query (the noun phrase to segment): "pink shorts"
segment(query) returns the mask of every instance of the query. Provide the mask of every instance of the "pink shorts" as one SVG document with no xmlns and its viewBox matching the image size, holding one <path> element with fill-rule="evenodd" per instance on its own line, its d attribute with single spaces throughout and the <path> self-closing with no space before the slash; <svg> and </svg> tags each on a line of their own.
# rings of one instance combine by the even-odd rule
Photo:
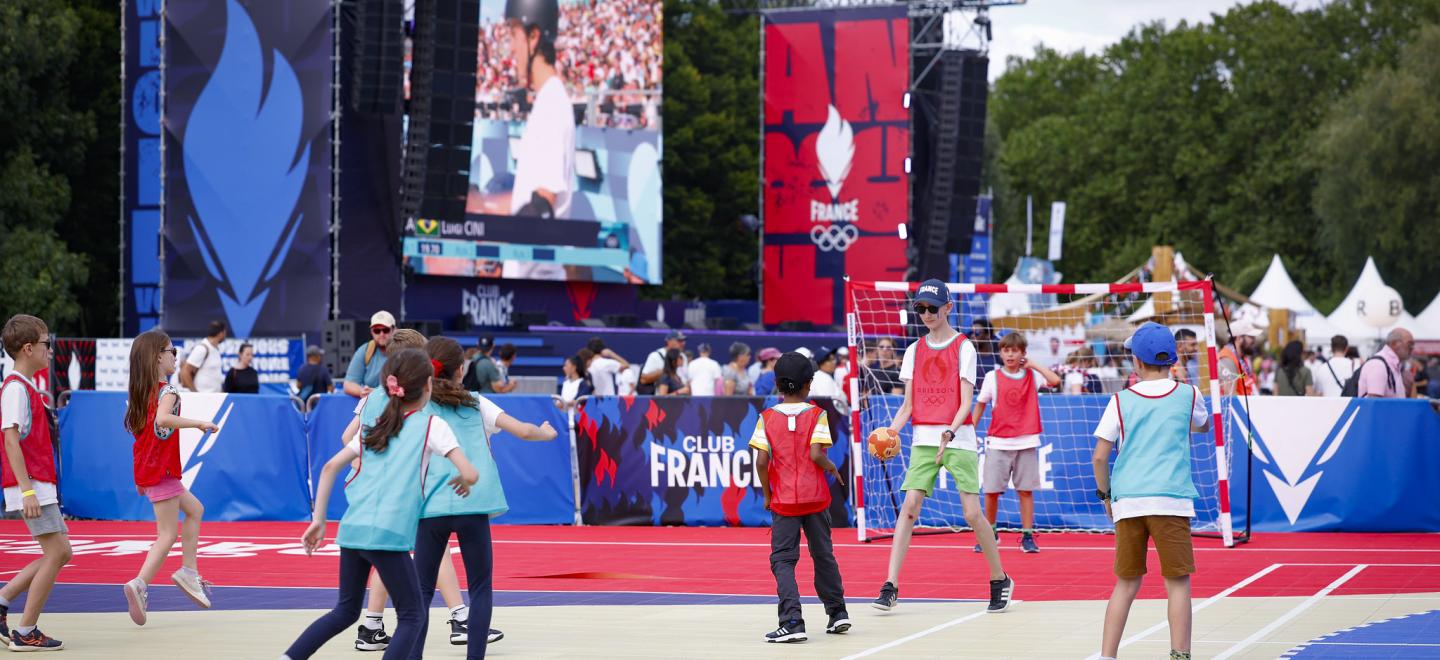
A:
<svg viewBox="0 0 1440 660">
<path fill-rule="evenodd" d="M 144 493 L 152 503 L 156 503 L 177 497 L 186 492 L 186 490 L 181 480 L 171 477 L 166 477 L 155 485 L 144 488 Z"/>
</svg>

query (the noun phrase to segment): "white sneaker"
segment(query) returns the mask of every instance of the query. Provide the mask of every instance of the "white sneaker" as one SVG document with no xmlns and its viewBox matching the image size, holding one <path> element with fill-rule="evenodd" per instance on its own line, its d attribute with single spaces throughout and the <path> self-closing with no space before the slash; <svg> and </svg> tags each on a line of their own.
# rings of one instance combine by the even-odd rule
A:
<svg viewBox="0 0 1440 660">
<path fill-rule="evenodd" d="M 148 595 L 147 586 L 138 576 L 124 585 L 123 590 L 127 600 L 129 614 L 133 622 L 137 625 L 145 625 L 147 618 Z"/>
<path fill-rule="evenodd" d="M 199 607 L 208 609 L 212 606 L 209 597 L 212 584 L 199 577 L 198 573 L 193 573 L 182 568 L 171 575 L 172 581 Z"/>
</svg>

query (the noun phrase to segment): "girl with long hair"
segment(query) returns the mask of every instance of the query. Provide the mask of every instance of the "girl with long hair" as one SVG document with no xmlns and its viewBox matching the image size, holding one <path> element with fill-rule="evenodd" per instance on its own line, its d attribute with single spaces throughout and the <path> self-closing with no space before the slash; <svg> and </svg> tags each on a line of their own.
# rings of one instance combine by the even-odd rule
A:
<svg viewBox="0 0 1440 660">
<path fill-rule="evenodd" d="M 1279 368 L 1275 378 L 1275 394 L 1282 396 L 1316 396 L 1312 372 L 1306 366 L 1303 361 L 1304 346 L 1300 341 L 1291 341 L 1283 349 L 1280 356 Z"/>
<path fill-rule="evenodd" d="M 135 438 L 133 449 L 133 475 L 137 490 L 152 502 L 157 526 L 157 537 L 141 567 L 139 575 L 122 586 L 131 619 L 137 626 L 147 623 L 148 587 L 155 579 L 178 537 L 182 545 L 182 566 L 170 578 L 198 607 L 209 608 L 210 583 L 200 578 L 197 568 L 198 537 L 204 506 L 183 484 L 177 429 L 193 428 L 212 434 L 219 430 L 214 423 L 180 417 L 179 391 L 167 382 L 177 369 L 177 351 L 166 334 L 157 328 L 138 335 L 132 344 L 130 358 L 129 394 L 124 420 L 125 427 Z M 178 521 L 181 511 L 186 515 L 183 525 Z"/>
<path fill-rule="evenodd" d="M 679 349 L 671 348 L 666 351 L 664 358 L 662 375 L 656 383 L 656 395 L 690 395 L 690 388 L 684 381 L 680 374 L 680 370 L 684 362 L 684 357 Z"/>
<path fill-rule="evenodd" d="M 302 539 L 308 555 L 324 541 L 328 503 L 337 474 L 356 457 L 361 463 L 345 486 L 349 506 L 341 521 L 335 542 L 340 548 L 339 594 L 336 606 L 309 626 L 286 652 L 285 659 L 300 660 L 310 657 L 326 642 L 358 620 L 369 573 L 373 566 L 388 587 L 396 608 L 398 624 L 382 658 L 389 660 L 409 658 L 425 612 L 410 551 L 414 549 L 430 455 L 447 457 L 458 472 L 442 486 L 465 498 L 479 478 L 448 424 L 428 412 L 433 368 L 422 350 L 406 348 L 388 357 L 381 376 L 383 389 L 371 392 L 361 416 L 363 434 L 328 460 L 318 481 L 313 518 Z"/>
</svg>

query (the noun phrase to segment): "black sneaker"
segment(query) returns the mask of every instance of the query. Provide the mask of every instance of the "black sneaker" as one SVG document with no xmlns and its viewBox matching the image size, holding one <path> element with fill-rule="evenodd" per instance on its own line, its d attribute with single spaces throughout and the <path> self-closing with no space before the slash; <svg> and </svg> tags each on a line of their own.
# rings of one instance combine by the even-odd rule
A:
<svg viewBox="0 0 1440 660">
<path fill-rule="evenodd" d="M 1020 546 L 1023 553 L 1038 553 L 1040 550 L 1036 542 L 1032 533 L 1026 533 L 1021 537 Z"/>
<path fill-rule="evenodd" d="M 362 623 L 359 627 L 355 644 L 356 650 L 363 651 L 380 651 L 385 650 L 390 642 L 390 636 L 387 635 L 382 624 L 379 628 L 371 629 L 367 627 Z"/>
<path fill-rule="evenodd" d="M 11 631 L 9 650 L 19 652 L 46 651 L 58 651 L 64 648 L 63 642 L 49 637 L 42 633 L 39 629 L 35 628 L 28 635 L 22 635 L 17 631 Z"/>
<path fill-rule="evenodd" d="M 830 617 L 829 622 L 826 628 L 826 633 L 831 634 L 842 634 L 847 632 L 851 627 L 851 623 L 846 612 L 842 611 Z"/>
<path fill-rule="evenodd" d="M 804 642 L 808 639 L 803 621 L 796 620 L 793 620 L 781 625 L 775 630 L 765 635 L 765 641 L 771 643 L 793 643 Z"/>
<path fill-rule="evenodd" d="M 10 638 L 10 631 L 8 627 L 8 606 L 0 606 L 0 638 L 4 638 L 7 642 Z"/>
<path fill-rule="evenodd" d="M 504 638 L 504 633 L 500 630 L 492 628 L 488 630 L 487 644 L 492 644 Z"/>
<path fill-rule="evenodd" d="M 1014 583 L 1008 574 L 1001 580 L 990 580 L 990 602 L 987 608 L 987 613 L 1001 613 L 1007 611 L 1013 597 Z"/>
<path fill-rule="evenodd" d="M 896 607 L 898 598 L 898 588 L 893 583 L 886 581 L 881 589 L 879 596 L 872 602 L 872 606 L 877 609 L 884 611 L 888 611 Z"/>
<path fill-rule="evenodd" d="M 450 627 L 450 645 L 466 645 L 468 642 L 468 626 L 467 622 L 461 621 L 455 619 L 451 619 L 446 622 Z"/>
</svg>

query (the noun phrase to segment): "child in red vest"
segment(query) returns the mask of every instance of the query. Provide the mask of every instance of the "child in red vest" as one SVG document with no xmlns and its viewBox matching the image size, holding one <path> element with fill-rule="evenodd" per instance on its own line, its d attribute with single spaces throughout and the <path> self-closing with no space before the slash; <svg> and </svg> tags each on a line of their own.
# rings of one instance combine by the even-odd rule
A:
<svg viewBox="0 0 1440 660">
<path fill-rule="evenodd" d="M 43 555 L 20 570 L 0 591 L 0 631 L 13 651 L 61 651 L 64 643 L 46 636 L 36 626 L 60 570 L 72 557 L 67 527 L 58 506 L 57 479 L 48 414 L 42 394 L 33 381 L 35 372 L 48 367 L 51 359 L 51 341 L 46 324 L 35 316 L 17 315 L 8 320 L 0 334 L 0 342 L 14 361 L 14 371 L 7 375 L 0 390 L 0 430 L 3 434 L 4 451 L 0 458 L 6 511 L 20 511 L 32 536 L 41 547 Z M 8 630 L 8 611 L 11 601 L 27 591 L 28 596 L 20 624 Z"/>
<path fill-rule="evenodd" d="M 776 388 L 783 398 L 782 402 L 762 412 L 749 444 L 755 451 L 755 471 L 762 488 L 765 508 L 773 513 L 771 566 L 779 597 L 779 628 L 765 635 L 766 642 L 783 643 L 807 641 L 795 573 L 802 529 L 814 564 L 816 590 L 830 618 L 825 632 L 835 634 L 847 632 L 851 626 L 845 606 L 841 576 L 831 543 L 830 490 L 825 474 L 832 474 L 842 485 L 844 480 L 826 453 L 832 443 L 826 412 L 807 402 L 816 365 L 797 351 L 782 355 L 775 366 Z"/>
<path fill-rule="evenodd" d="M 1028 362 L 1026 355 L 1028 343 L 1022 332 L 1011 332 L 998 341 L 1002 365 L 985 377 L 972 418 L 972 424 L 978 424 L 988 404 L 994 402 L 986 443 L 982 487 L 985 494 L 985 516 L 993 527 L 997 519 L 999 499 L 1013 479 L 1019 500 L 1022 531 L 1021 548 L 1026 553 L 1040 552 L 1034 538 L 1034 493 L 1041 485 L 1039 450 L 1042 427 L 1038 393 L 1042 378 L 1046 387 L 1056 387 L 1062 379 L 1051 370 L 1039 364 Z M 982 552 L 978 543 L 973 551 Z"/>
<path fill-rule="evenodd" d="M 153 329 L 138 335 L 131 346 L 129 394 L 124 421 L 126 429 L 134 435 L 133 460 L 134 479 L 139 493 L 148 497 L 154 508 L 157 527 L 157 539 L 150 549 L 138 575 L 123 586 L 132 622 L 143 626 L 147 620 L 148 590 L 178 537 L 182 543 L 182 567 L 170 577 L 193 602 L 203 608 L 209 608 L 209 584 L 198 575 L 196 556 L 203 504 L 183 486 L 178 429 L 196 428 L 209 433 L 217 433 L 218 427 L 212 422 L 181 418 L 179 392 L 167 382 L 176 369 L 176 350 L 164 332 Z M 186 514 L 183 527 L 178 520 L 179 512 Z"/>
</svg>

